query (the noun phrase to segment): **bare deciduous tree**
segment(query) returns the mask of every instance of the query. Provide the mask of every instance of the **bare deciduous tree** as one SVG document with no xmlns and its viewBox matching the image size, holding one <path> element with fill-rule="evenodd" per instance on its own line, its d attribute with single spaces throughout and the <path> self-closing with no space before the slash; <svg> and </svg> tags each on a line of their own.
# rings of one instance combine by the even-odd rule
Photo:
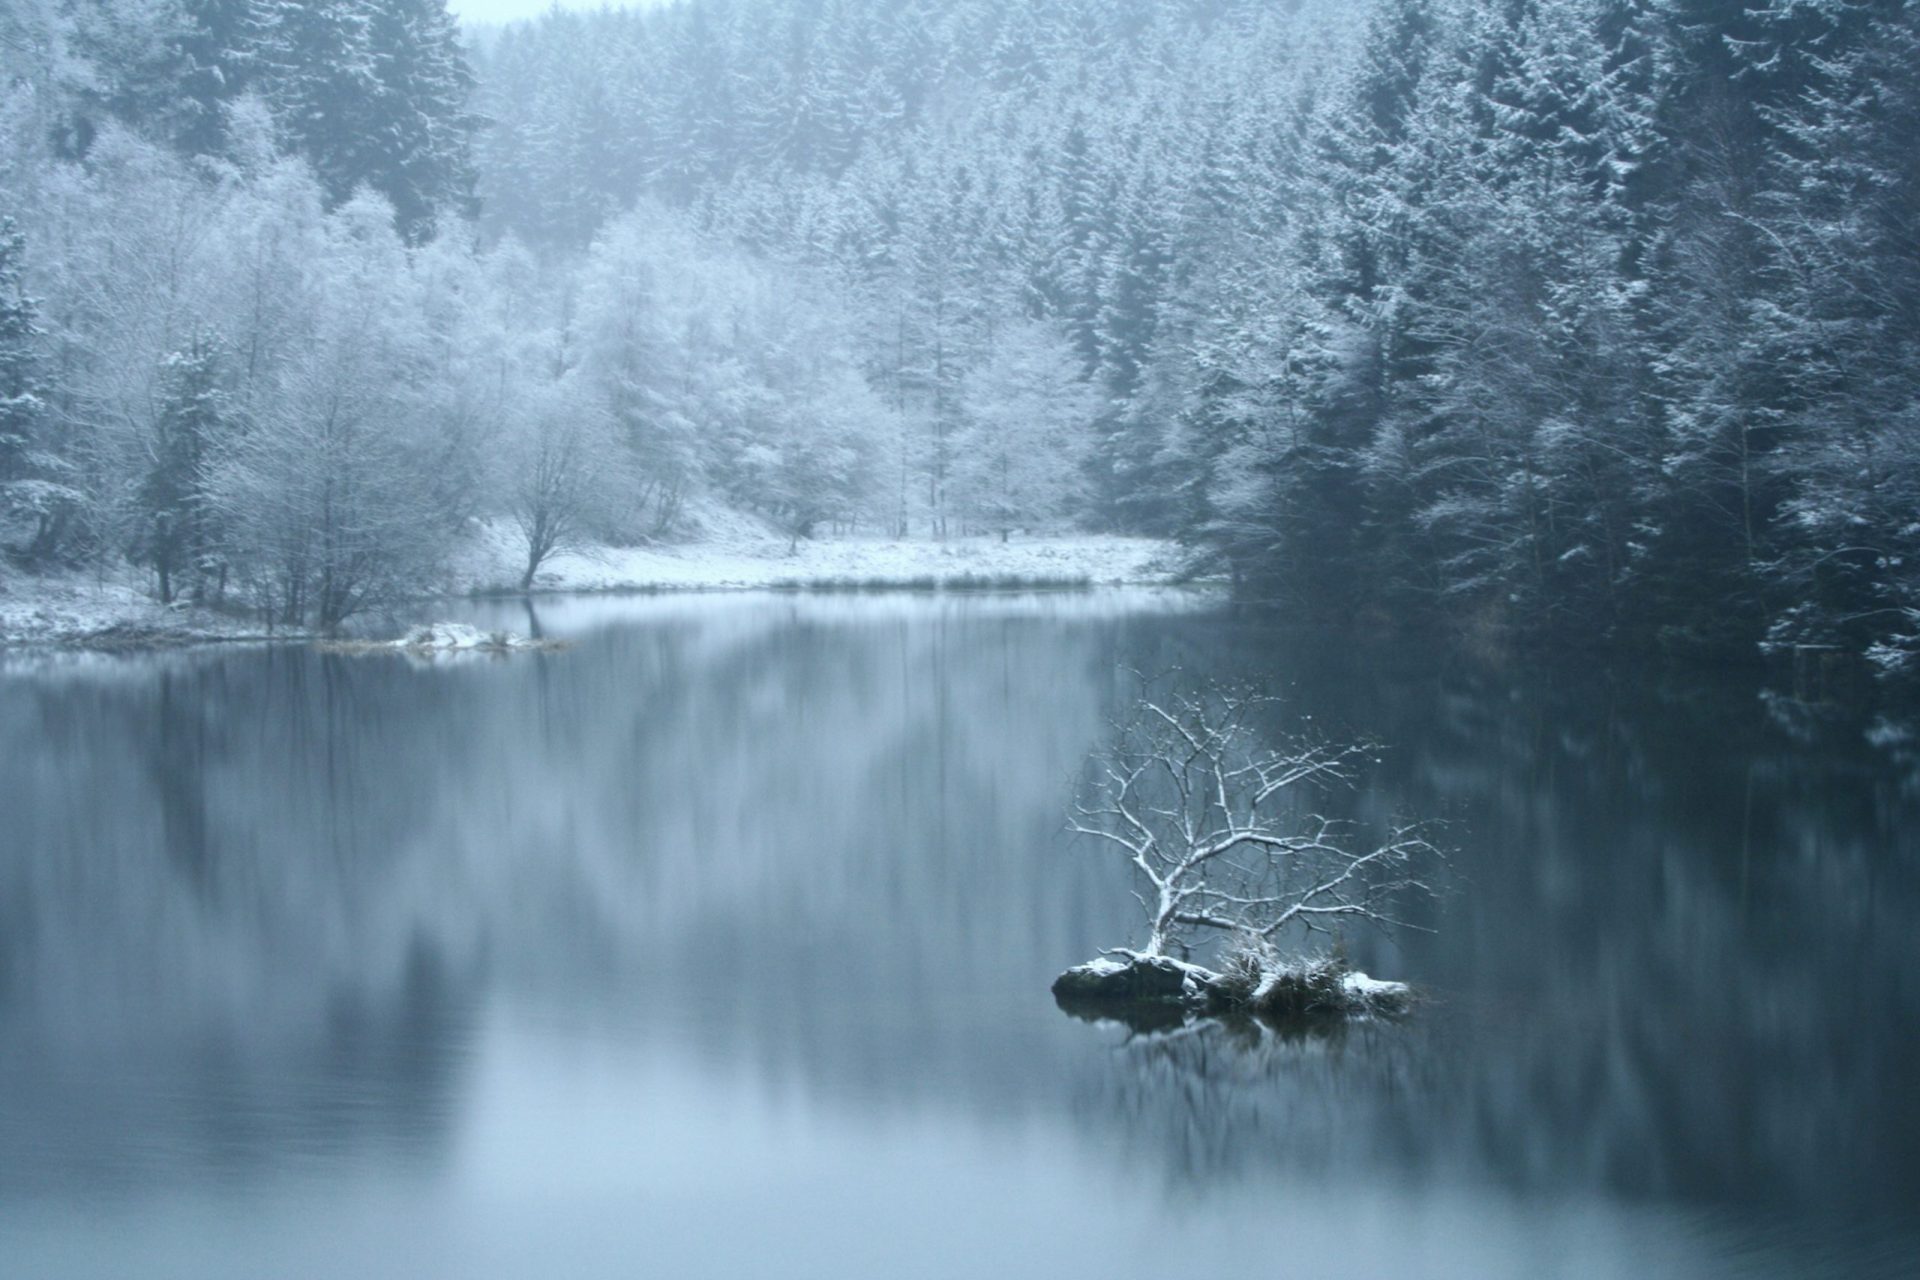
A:
<svg viewBox="0 0 1920 1280">
<path fill-rule="evenodd" d="M 626 469 L 603 410 L 568 380 L 543 389 L 532 398 L 524 430 L 505 454 L 512 473 L 503 485 L 509 513 L 527 543 L 520 585 L 522 591 L 530 590 L 541 567 L 558 554 L 586 544 L 593 521 L 604 512 Z"/>
<path fill-rule="evenodd" d="M 1167 956 L 1203 933 L 1231 935 L 1248 944 L 1271 943 L 1286 931 L 1327 932 L 1344 923 L 1414 927 L 1398 913 L 1410 896 L 1433 895 L 1422 868 L 1441 859 L 1439 850 L 1415 826 L 1395 826 L 1377 846 L 1355 848 L 1351 825 L 1317 813 L 1307 801 L 1314 789 L 1350 785 L 1371 749 L 1297 742 L 1276 748 L 1256 723 L 1276 699 L 1254 691 L 1211 687 L 1198 692 L 1143 696 L 1093 763 L 1093 775 L 1074 809 L 1071 828 L 1122 856 L 1132 868 L 1149 925 L 1148 941 L 1134 956 Z"/>
</svg>

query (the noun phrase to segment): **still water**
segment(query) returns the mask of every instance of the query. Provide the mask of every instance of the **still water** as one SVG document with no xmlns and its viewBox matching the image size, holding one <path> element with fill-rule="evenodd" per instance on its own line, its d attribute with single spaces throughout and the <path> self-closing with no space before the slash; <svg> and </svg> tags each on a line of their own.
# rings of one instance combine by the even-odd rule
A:
<svg viewBox="0 0 1920 1280">
<path fill-rule="evenodd" d="M 101 658 L 13 656 L 0 666 L 0 1274 L 10 1277 L 893 1277 L 1906 1275 L 1920 1251 L 1920 770 L 1893 728 L 1834 722 L 1697 673 L 1684 684 L 1365 653 L 1274 630 L 1191 594 L 1105 592 L 980 598 L 707 596 L 476 606 L 471 617 L 571 639 L 559 653 L 436 663 L 280 648 Z M 1149 1039 L 1061 1015 L 1046 990 L 1057 970 L 1134 936 L 1125 880 L 1060 832 L 1074 777 L 1137 669 L 1272 674 L 1295 721 L 1391 746 L 1343 812 L 1441 818 L 1457 871 L 1433 935 L 1355 944 L 1366 968 L 1426 985 L 1434 998 L 1415 1020 L 1314 1039 L 1211 1032 Z"/>
</svg>

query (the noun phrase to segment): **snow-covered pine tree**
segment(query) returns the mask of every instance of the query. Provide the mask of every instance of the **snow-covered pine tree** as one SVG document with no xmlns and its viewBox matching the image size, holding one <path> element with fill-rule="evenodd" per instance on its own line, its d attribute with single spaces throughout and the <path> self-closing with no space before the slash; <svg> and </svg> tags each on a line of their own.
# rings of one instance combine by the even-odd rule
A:
<svg viewBox="0 0 1920 1280">
<path fill-rule="evenodd" d="M 0 218 L 0 550 L 28 563 L 45 559 L 57 549 L 66 528 L 85 497 L 67 483 L 71 466 L 47 446 L 47 389 L 34 299 L 25 292 L 25 237 L 11 218 Z"/>
<path fill-rule="evenodd" d="M 208 462 L 226 446 L 233 419 L 229 399 L 222 386 L 219 347 L 213 335 L 203 333 L 163 361 L 159 405 L 146 451 L 149 466 L 136 491 L 137 522 L 130 558 L 153 569 L 161 603 L 171 603 L 185 575 L 195 573 L 196 595 L 206 586 L 196 575 L 205 570 L 219 571 L 216 560 L 217 522 L 206 489 Z"/>
<path fill-rule="evenodd" d="M 1105 405 L 1094 465 L 1100 506 L 1106 521 L 1121 528 L 1164 521 L 1167 511 L 1155 471 L 1162 436 L 1159 423 L 1128 410 L 1145 387 L 1173 263 L 1171 237 L 1171 193 L 1158 175 L 1144 166 L 1132 176 L 1111 216 L 1113 223 L 1099 254 L 1095 304 L 1095 336 L 1100 354 L 1099 382 Z"/>
<path fill-rule="evenodd" d="M 1370 14 L 1355 57 L 1320 99 L 1312 127 L 1312 143 L 1299 180 L 1311 189 L 1291 243 L 1298 256 L 1288 284 L 1313 300 L 1304 313 L 1314 328 L 1314 347 L 1326 355 L 1310 411 L 1289 423 L 1284 434 L 1287 473 L 1267 493 L 1282 506 L 1266 524 L 1276 536 L 1265 540 L 1239 537 L 1239 546 L 1260 548 L 1253 558 L 1234 566 L 1263 595 L 1308 612 L 1349 618 L 1370 605 L 1366 584 L 1387 581 L 1368 549 L 1380 530 L 1370 502 L 1369 458 L 1379 456 L 1381 439 L 1405 428 L 1405 399 L 1416 389 L 1424 350 L 1419 334 L 1409 326 L 1408 287 L 1412 171 L 1403 166 L 1436 52 L 1437 21 L 1427 0 L 1383 0 Z M 1254 528 L 1240 485 L 1238 529 Z M 1310 357 L 1295 367 L 1321 363 Z"/>
<path fill-rule="evenodd" d="M 363 186 L 379 193 L 394 207 L 403 235 L 416 242 L 430 235 L 438 219 L 469 216 L 473 202 L 472 137 L 477 122 L 468 105 L 473 80 L 444 0 L 261 0 L 260 77 L 285 144 L 312 165 L 333 205 L 343 203 Z"/>
<path fill-rule="evenodd" d="M 1763 197 L 1764 220 L 1779 259 L 1765 305 L 1755 315 L 1756 340 L 1766 360 L 1784 369 L 1779 408 L 1781 469 L 1795 480 L 1772 536 L 1782 588 L 1768 638 L 1776 650 L 1804 644 L 1870 653 L 1886 673 L 1910 682 L 1920 670 L 1920 405 L 1920 161 L 1909 141 L 1920 128 L 1920 13 L 1913 5 L 1825 3 L 1796 6 L 1768 16 L 1790 26 L 1781 36 L 1805 39 L 1809 22 L 1828 20 L 1802 95 L 1769 113 L 1784 140 L 1774 157 L 1780 178 Z"/>
<path fill-rule="evenodd" d="M 1657 483 L 1647 504 L 1641 574 L 1645 607 L 1671 642 L 1717 648 L 1757 642 L 1772 606 L 1773 533 L 1795 481 L 1782 462 L 1789 425 L 1782 416 L 1785 368 L 1766 357 L 1763 316 L 1775 278 L 1778 248 L 1761 221 L 1781 142 L 1772 114 L 1807 91 L 1809 74 L 1836 32 L 1830 19 L 1849 6 L 1787 3 L 1772 13 L 1741 0 L 1669 0 L 1660 26 L 1664 55 L 1656 120 L 1662 139 L 1656 176 L 1663 233 L 1649 265 L 1647 288 L 1658 329 L 1651 355 L 1668 434 Z"/>
<path fill-rule="evenodd" d="M 428 237 L 440 221 L 465 219 L 473 214 L 474 182 L 472 136 L 478 122 L 470 108 L 474 80 L 461 46 L 458 26 L 442 0 L 367 0 L 366 51 L 371 65 L 373 96 L 366 109 L 371 135 L 364 180 L 393 204 L 403 235 L 415 243 Z"/>
<path fill-rule="evenodd" d="M 0 485 L 23 480 L 33 471 L 31 459 L 45 407 L 42 363 L 38 343 L 41 333 L 35 322 L 36 301 L 24 292 L 25 237 L 12 218 L 0 219 Z"/>
<path fill-rule="evenodd" d="M 174 114 L 173 141 L 189 155 L 225 155 L 228 145 L 228 109 L 254 82 L 260 55 L 260 7 L 256 0 L 179 0 L 182 21 L 172 40 L 177 79 L 172 110 Z"/>
<path fill-rule="evenodd" d="M 1414 516 L 1433 542 L 1438 590 L 1522 625 L 1539 627 L 1554 615 L 1579 616 L 1587 626 L 1606 626 L 1625 561 L 1641 455 L 1622 438 L 1633 418 L 1610 419 L 1617 406 L 1632 403 L 1631 290 L 1621 274 L 1624 216 L 1614 203 L 1616 153 L 1605 59 L 1593 8 L 1583 0 L 1523 7 L 1516 21 L 1486 16 L 1459 54 L 1475 74 L 1457 77 L 1444 104 L 1421 126 L 1433 181 L 1425 213 L 1435 228 L 1422 242 L 1444 246 L 1419 275 L 1420 295 L 1432 305 L 1418 323 L 1433 351 L 1422 389 L 1424 422 L 1414 448 L 1421 505 Z"/>
<path fill-rule="evenodd" d="M 285 146 L 310 164 L 332 205 L 342 203 L 369 179 L 378 144 L 373 107 L 380 88 L 368 42 L 370 11 L 367 0 L 261 0 L 260 85 L 274 111 L 276 127 Z"/>
</svg>

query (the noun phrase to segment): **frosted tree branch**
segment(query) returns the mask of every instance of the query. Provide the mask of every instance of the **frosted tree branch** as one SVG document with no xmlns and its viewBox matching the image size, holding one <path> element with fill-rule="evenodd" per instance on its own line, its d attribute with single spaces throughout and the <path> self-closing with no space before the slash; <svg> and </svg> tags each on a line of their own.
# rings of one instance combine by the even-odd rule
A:
<svg viewBox="0 0 1920 1280">
<path fill-rule="evenodd" d="M 1386 930 L 1420 927 L 1407 917 L 1406 904 L 1434 893 L 1421 869 L 1442 861 L 1442 853 L 1416 826 L 1397 826 L 1378 844 L 1356 845 L 1359 831 L 1304 804 L 1312 793 L 1351 785 L 1372 751 L 1363 744 L 1337 746 L 1308 742 L 1274 744 L 1260 723 L 1276 700 L 1254 691 L 1211 687 L 1195 692 L 1142 698 L 1096 758 L 1083 793 L 1073 806 L 1068 828 L 1128 863 L 1149 930 L 1141 955 L 1167 955 L 1207 931 L 1269 941 L 1288 931 L 1319 932 L 1358 922 Z"/>
</svg>

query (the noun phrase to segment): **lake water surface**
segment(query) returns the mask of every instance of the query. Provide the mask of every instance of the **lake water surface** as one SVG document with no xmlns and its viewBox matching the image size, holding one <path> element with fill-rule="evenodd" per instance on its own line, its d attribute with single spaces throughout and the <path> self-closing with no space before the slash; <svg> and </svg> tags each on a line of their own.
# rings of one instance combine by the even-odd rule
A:
<svg viewBox="0 0 1920 1280">
<path fill-rule="evenodd" d="M 1920 1234 L 1920 765 L 1885 726 L 1871 735 L 1697 673 L 1682 684 L 1363 653 L 1237 616 L 1204 596 L 1119 591 L 1027 596 L 688 596 L 475 606 L 470 615 L 572 639 L 565 652 L 438 664 L 277 648 L 100 658 L 14 656 L 0 665 L 0 1273 L 10 1277 L 524 1277 L 1774 1276 L 1914 1274 Z M 1268 673 L 1288 696 L 1283 718 L 1391 746 L 1344 812 L 1443 818 L 1458 876 L 1428 935 L 1354 943 L 1365 968 L 1426 985 L 1434 998 L 1413 1021 L 1309 1038 L 1212 1031 L 1145 1039 L 1062 1015 L 1047 994 L 1056 971 L 1136 935 L 1125 878 L 1061 831 L 1076 772 L 1139 670 Z"/>
</svg>

